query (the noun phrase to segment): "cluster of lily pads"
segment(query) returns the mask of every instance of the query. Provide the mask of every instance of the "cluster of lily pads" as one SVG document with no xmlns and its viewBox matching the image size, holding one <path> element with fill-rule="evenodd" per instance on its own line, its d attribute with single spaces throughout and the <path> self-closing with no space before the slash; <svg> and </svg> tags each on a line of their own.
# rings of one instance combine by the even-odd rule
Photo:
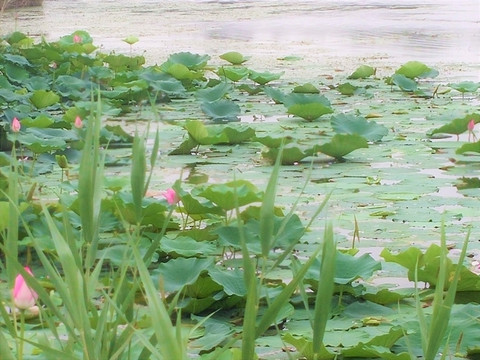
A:
<svg viewBox="0 0 480 360">
<path fill-rule="evenodd" d="M 148 358 L 162 339 L 162 329 L 151 331 L 156 325 L 144 303 L 153 303 L 139 264 L 140 259 L 177 326 L 191 329 L 185 342 L 189 356 L 206 359 L 239 359 L 237 339 L 255 335 L 257 355 L 262 358 L 278 358 L 284 348 L 288 358 L 327 359 L 357 357 L 401 360 L 425 354 L 424 331 L 414 299 L 430 300 L 434 289 L 449 289 L 449 283 L 438 284 L 438 273 L 443 269 L 451 278 L 458 270 L 457 303 L 453 306 L 450 325 L 441 340 L 450 355 L 473 358 L 479 351 L 478 321 L 480 314 L 476 296 L 480 290 L 480 277 L 467 266 L 442 260 L 443 248 L 434 244 L 423 250 L 413 247 L 396 254 L 384 248 L 380 257 L 408 272 L 406 280 L 426 283 L 426 290 L 372 286 L 368 281 L 383 265 L 369 254 L 357 255 L 358 248 L 335 249 L 331 311 L 320 347 L 310 309 L 321 293 L 323 262 L 314 256 L 303 271 L 302 261 L 312 255 L 302 251 L 304 236 L 310 229 L 295 212 L 274 205 L 270 186 L 263 192 L 250 181 L 238 179 L 213 184 L 192 175 L 187 184 L 178 180 L 173 186 L 178 201 L 170 201 L 148 191 L 160 148 L 158 131 L 151 149 L 145 147 L 149 142 L 117 125 L 118 119 L 142 119 L 144 114 L 181 127 L 184 137 L 165 156 L 209 153 L 201 148 L 248 143 L 262 144 L 261 158 L 289 165 L 325 154 L 329 162 L 342 161 L 350 152 L 380 143 L 390 130 L 372 119 L 382 117 L 377 113 L 340 112 L 327 96 L 330 91 L 372 100 L 372 82 L 362 82 L 376 76 L 376 69 L 363 64 L 348 77 L 348 82 L 322 85 L 281 83 L 283 73 L 262 72 L 247 68 L 248 58 L 237 52 L 228 52 L 219 57 L 228 63 L 210 66 L 211 56 L 186 53 L 173 54 L 160 65 L 146 66 L 142 56 L 98 52 L 87 32 L 78 31 L 55 42 L 37 42 L 20 32 L 5 36 L 0 46 L 0 111 L 2 148 L 17 150 L 21 189 L 18 199 L 20 260 L 29 259 L 33 247 L 41 260 L 33 260 L 34 273 L 41 277 L 47 260 L 67 266 L 70 253 L 92 297 L 83 309 L 89 317 L 85 328 L 110 340 L 107 353 L 114 358 Z M 61 357 L 61 350 L 77 359 L 85 349 L 77 346 L 74 310 L 71 319 L 52 309 L 73 306 L 60 291 L 61 270 L 56 278 L 42 278 L 43 300 L 49 310 L 48 322 L 33 317 L 27 330 L 31 358 Z M 403 95 L 424 98 L 448 91 L 421 81 L 439 74 L 421 62 L 412 61 L 405 64 L 383 81 Z M 66 181 L 57 184 L 59 196 L 56 200 L 37 201 L 36 175 L 53 171 L 57 165 L 70 171 Z M 0 204 L 1 219 L 12 218 L 11 167 L 16 161 L 3 152 L 0 184 L 3 195 Z M 254 259 L 258 300 L 254 335 L 245 334 L 247 309 L 250 310 L 247 255 Z M 246 114 L 258 112 L 258 103 L 265 112 L 259 115 L 281 117 L 282 132 L 270 133 L 242 121 Z M 432 131 L 431 135 L 464 133 L 472 119 L 480 123 L 479 114 L 470 114 Z M 62 316 L 61 331 L 68 333 L 69 341 L 54 333 L 55 342 L 36 335 L 56 316 Z M 132 167 L 130 178 L 103 177 L 106 165 L 127 165 Z M 1 310 L 7 347 L 15 348 L 18 341 L 2 305 Z M 133 156 L 125 160 L 107 156 L 114 148 L 132 146 Z M 479 84 L 464 82 L 447 86 L 462 93 L 477 91 Z M 478 151 L 478 143 L 462 145 L 458 152 Z M 11 234 L 11 222 L 0 220 L 0 230 Z M 285 304 L 272 314 L 272 304 L 283 297 Z M 21 130 L 11 132 L 12 119 L 20 119 Z M 112 339 L 131 341 L 131 352 Z M 264 246 L 264 231 L 274 240 Z M 84 127 L 75 126 L 76 117 L 83 119 Z M 81 163 L 79 172 L 67 163 Z M 102 321 L 110 312 L 119 315 Z M 79 254 L 87 254 L 85 261 L 78 258 Z M 97 275 L 98 284 L 90 285 Z M 149 163 L 144 154 L 151 153 Z M 287 281 L 293 276 L 298 282 Z"/>
</svg>

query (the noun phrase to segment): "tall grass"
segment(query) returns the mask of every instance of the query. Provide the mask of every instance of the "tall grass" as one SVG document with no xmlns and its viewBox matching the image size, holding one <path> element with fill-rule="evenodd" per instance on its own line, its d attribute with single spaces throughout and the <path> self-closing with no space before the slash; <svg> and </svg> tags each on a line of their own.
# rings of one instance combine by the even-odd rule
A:
<svg viewBox="0 0 480 360">
<path fill-rule="evenodd" d="M 456 294 L 457 286 L 460 279 L 460 275 L 465 258 L 469 240 L 470 231 L 468 232 L 463 244 L 459 258 L 453 277 L 448 271 L 448 249 L 446 243 L 445 226 L 442 222 L 441 231 L 441 253 L 439 259 L 439 271 L 432 304 L 432 314 L 428 317 L 422 306 L 418 288 L 418 269 L 415 273 L 415 294 L 417 314 L 420 327 L 420 332 L 423 355 L 425 360 L 434 360 L 443 346 L 446 350 L 449 345 L 444 343 L 448 328 L 452 307 L 454 303 Z M 446 357 L 447 353 L 443 352 L 442 358 Z M 444 287 L 449 286 L 445 293 Z M 418 268 L 418 259 L 417 261 L 417 270 Z"/>
</svg>

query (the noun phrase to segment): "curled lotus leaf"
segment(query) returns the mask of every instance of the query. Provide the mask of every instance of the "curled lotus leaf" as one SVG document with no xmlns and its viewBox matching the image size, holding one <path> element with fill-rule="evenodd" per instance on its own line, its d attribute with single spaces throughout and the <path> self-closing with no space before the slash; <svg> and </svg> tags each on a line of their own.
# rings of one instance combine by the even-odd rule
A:
<svg viewBox="0 0 480 360">
<path fill-rule="evenodd" d="M 476 82 L 468 81 L 461 81 L 463 82 L 456 83 L 452 83 L 448 84 L 449 87 L 453 89 L 462 93 L 472 92 L 470 93 L 472 93 L 477 91 L 480 86 L 480 83 Z"/>
<path fill-rule="evenodd" d="M 279 73 L 265 72 L 255 72 L 257 71 L 250 70 L 249 78 L 255 82 L 256 83 L 262 85 L 264 85 L 272 81 L 280 79 L 284 72 Z"/>
<path fill-rule="evenodd" d="M 363 79 L 375 75 L 376 71 L 376 69 L 370 66 L 366 65 L 360 65 L 350 76 L 349 74 L 348 79 Z"/>
<path fill-rule="evenodd" d="M 248 68 L 241 66 L 223 66 L 218 69 L 217 73 L 219 76 L 228 78 L 230 80 L 235 82 L 240 80 L 244 78 L 248 75 L 250 71 Z"/>
<path fill-rule="evenodd" d="M 210 55 L 203 55 L 195 54 L 188 52 L 181 52 L 170 55 L 165 64 L 181 64 L 185 66 L 190 70 L 200 70 L 204 68 L 207 64 L 210 59 Z"/>
<path fill-rule="evenodd" d="M 247 61 L 250 58 L 244 56 L 240 53 L 235 51 L 231 51 L 223 54 L 219 56 L 220 58 L 229 62 L 233 65 L 239 65 Z"/>
<path fill-rule="evenodd" d="M 356 134 L 360 135 L 364 137 L 369 141 L 380 141 L 384 136 L 388 134 L 388 128 L 373 121 L 368 121 L 363 117 L 352 115 L 341 114 L 332 116 L 331 121 L 332 127 L 336 133 L 351 134 Z"/>
<path fill-rule="evenodd" d="M 209 102 L 203 102 L 201 106 L 202 111 L 214 121 L 238 121 L 238 117 L 241 112 L 239 105 L 231 100 L 220 99 L 215 101 Z"/>
<path fill-rule="evenodd" d="M 409 61 L 396 70 L 395 74 L 400 74 L 410 79 L 421 78 L 428 78 L 426 77 L 432 78 L 438 76 L 438 71 L 429 67 L 423 63 L 418 61 Z"/>
<path fill-rule="evenodd" d="M 313 149 L 322 153 L 329 156 L 333 157 L 338 160 L 341 160 L 346 155 L 357 149 L 362 148 L 368 148 L 368 143 L 366 138 L 360 135 L 356 134 L 336 134 L 331 140 L 330 142 L 319 146 L 315 146 Z"/>
</svg>

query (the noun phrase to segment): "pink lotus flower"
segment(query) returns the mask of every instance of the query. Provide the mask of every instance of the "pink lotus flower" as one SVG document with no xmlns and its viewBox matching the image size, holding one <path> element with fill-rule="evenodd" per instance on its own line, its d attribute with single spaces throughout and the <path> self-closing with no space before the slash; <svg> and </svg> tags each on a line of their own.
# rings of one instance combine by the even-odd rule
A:
<svg viewBox="0 0 480 360">
<path fill-rule="evenodd" d="M 469 143 L 472 137 L 474 142 L 475 141 L 477 140 L 476 136 L 474 132 L 475 124 L 475 120 L 473 119 L 471 119 L 468 123 L 467 127 L 468 131 L 468 139 Z"/>
<path fill-rule="evenodd" d="M 34 306 L 37 298 L 38 298 L 38 294 L 33 290 L 26 284 L 25 280 L 21 274 L 16 277 L 12 296 L 13 294 L 13 301 L 16 307 L 21 310 L 25 310 L 30 308 Z M 26 272 L 33 276 L 33 274 L 29 267 L 24 267 Z"/>
<path fill-rule="evenodd" d="M 82 38 L 77 34 L 76 33 L 73 37 L 73 42 L 76 43 L 82 43 Z"/>
<path fill-rule="evenodd" d="M 16 133 L 20 131 L 21 127 L 21 124 L 18 118 L 14 117 L 12 121 L 11 127 L 12 131 Z"/>
<path fill-rule="evenodd" d="M 471 119 L 468 124 L 468 129 L 469 131 L 473 131 L 475 126 L 475 123 L 474 119 Z"/>
<path fill-rule="evenodd" d="M 81 117 L 77 115 L 74 122 L 74 126 L 78 129 L 81 129 L 83 125 L 83 123 Z"/>
<path fill-rule="evenodd" d="M 169 188 L 169 189 L 165 191 L 162 195 L 164 196 L 167 201 L 169 205 L 173 205 L 178 203 L 180 199 L 179 198 L 176 192 L 173 188 Z"/>
</svg>

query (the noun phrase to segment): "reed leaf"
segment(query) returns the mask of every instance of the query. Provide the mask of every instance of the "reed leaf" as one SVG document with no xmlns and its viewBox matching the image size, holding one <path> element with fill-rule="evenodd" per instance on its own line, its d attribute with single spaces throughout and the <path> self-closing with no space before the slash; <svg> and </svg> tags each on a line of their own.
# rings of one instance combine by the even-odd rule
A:
<svg viewBox="0 0 480 360">
<path fill-rule="evenodd" d="M 145 142 L 143 138 L 136 133 L 134 138 L 132 150 L 131 186 L 132 195 L 135 212 L 135 216 L 138 225 L 140 223 L 143 215 L 142 206 L 143 199 L 145 192 L 146 164 L 145 146 Z"/>
<path fill-rule="evenodd" d="M 321 266 L 319 283 L 316 296 L 315 305 L 313 325 L 313 352 L 318 355 L 322 348 L 323 340 L 328 319 L 330 318 L 330 313 L 332 300 L 334 289 L 335 265 L 336 249 L 334 238 L 332 225 L 329 223 L 325 230 L 323 245 Z"/>
</svg>

